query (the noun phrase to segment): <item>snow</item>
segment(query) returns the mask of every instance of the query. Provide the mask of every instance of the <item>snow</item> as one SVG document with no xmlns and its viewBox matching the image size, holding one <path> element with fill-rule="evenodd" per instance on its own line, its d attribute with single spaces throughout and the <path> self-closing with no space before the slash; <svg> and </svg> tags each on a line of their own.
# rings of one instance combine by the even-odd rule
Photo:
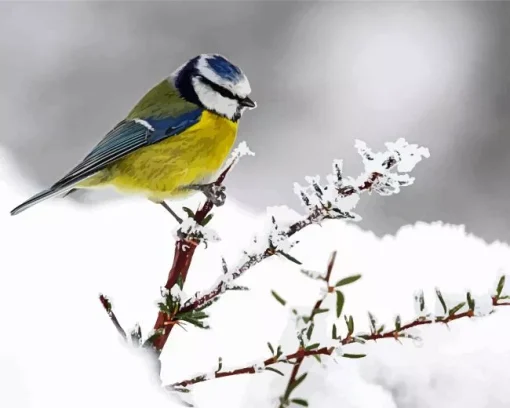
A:
<svg viewBox="0 0 510 408">
<path fill-rule="evenodd" d="M 208 244 L 212 242 L 219 242 L 221 239 L 217 232 L 210 228 L 200 225 L 193 219 L 193 218 L 189 217 L 184 219 L 180 226 L 176 225 L 173 236 L 177 239 L 183 233 L 185 237 L 194 238 L 198 239 L 200 243 L 204 243 L 207 247 Z"/>
<path fill-rule="evenodd" d="M 247 155 L 251 156 L 255 156 L 255 153 L 249 148 L 248 144 L 244 141 L 241 141 L 232 152 L 232 156 L 237 159 Z"/>
<path fill-rule="evenodd" d="M 83 208 L 63 198 L 47 201 L 14 218 L 8 210 L 38 189 L 19 179 L 9 157 L 0 150 L 0 324 L 0 407 L 21 408 L 179 406 L 154 387 L 146 357 L 124 346 L 97 298 L 102 292 L 111 299 L 115 313 L 128 334 L 138 321 L 146 338 L 155 320 L 160 292 L 173 258 L 175 221 L 163 209 L 135 198 L 105 205 L 96 209 Z M 463 298 L 469 289 L 480 308 L 486 311 L 488 294 L 493 293 L 500 275 L 510 270 L 510 246 L 500 242 L 489 243 L 469 234 L 460 226 L 420 223 L 402 228 L 396 235 L 378 238 L 358 225 L 326 220 L 320 227 L 314 224 L 295 236 L 299 242 L 289 253 L 304 263 L 301 267 L 280 256 L 264 260 L 235 282 L 250 287 L 250 291 L 228 291 L 210 309 L 209 330 L 176 327 L 162 355 L 164 382 L 170 383 L 217 370 L 219 356 L 227 368 L 245 367 L 269 357 L 268 340 L 276 348 L 280 344 L 285 354 L 295 351 L 297 345 L 295 324 L 290 308 L 305 312 L 324 292 L 324 282 L 308 278 L 300 269 L 324 273 L 331 251 L 338 250 L 331 281 L 361 273 L 362 279 L 342 289 L 346 297 L 344 313 L 354 315 L 355 332 L 369 331 L 368 311 L 372 312 L 380 324 L 392 325 L 398 313 L 404 323 L 415 317 L 414 294 L 422 289 L 429 312 L 438 312 L 434 288 L 439 287 L 448 302 Z M 421 337 L 421 342 L 383 340 L 373 343 L 342 346 L 334 357 L 323 359 L 322 365 L 312 358 L 306 360 L 302 369 L 310 374 L 292 397 L 308 399 L 311 407 L 384 408 L 509 407 L 510 397 L 506 386 L 510 381 L 509 308 L 502 308 L 486 317 L 421 327 L 413 332 Z M 222 255 L 231 268 L 247 258 L 241 251 L 251 247 L 254 232 L 262 237 L 270 225 L 270 216 L 247 214 L 230 196 L 209 224 L 223 240 L 197 250 L 184 290 L 189 295 L 213 286 L 223 276 Z M 213 380 L 193 386 L 193 400 L 197 407 L 274 407 L 288 379 L 267 371 L 257 374 Z M 314 335 L 330 345 L 331 323 L 336 322 L 334 296 L 328 296 L 323 305 L 333 312 L 316 316 Z M 282 226 L 300 217 L 288 209 L 276 206 L 269 211 Z M 341 353 L 367 353 L 365 359 L 343 359 Z M 284 308 L 270 294 L 273 289 L 288 302 Z M 196 208 L 201 196 L 184 202 L 190 208 Z M 337 323 L 339 334 L 345 335 L 343 317 Z M 274 367 L 288 373 L 291 367 L 279 364 Z M 413 194 L 412 186 L 401 193 Z M 173 203 L 177 211 L 184 204 Z"/>
</svg>

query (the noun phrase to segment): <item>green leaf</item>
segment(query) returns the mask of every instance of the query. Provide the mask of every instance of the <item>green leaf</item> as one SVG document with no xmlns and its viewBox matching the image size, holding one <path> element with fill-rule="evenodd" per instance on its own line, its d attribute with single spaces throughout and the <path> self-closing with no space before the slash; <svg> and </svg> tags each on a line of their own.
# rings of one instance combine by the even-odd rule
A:
<svg viewBox="0 0 510 408">
<path fill-rule="evenodd" d="M 271 293 L 276 300 L 282 305 L 284 306 L 286 305 L 286 301 L 273 290 L 272 289 Z"/>
<path fill-rule="evenodd" d="M 446 304 L 442 295 L 439 289 L 436 288 L 436 294 L 442 306 L 444 313 L 447 313 L 448 310 Z"/>
<path fill-rule="evenodd" d="M 307 401 L 303 399 L 291 399 L 290 402 L 298 405 L 308 407 L 309 405 Z"/>
<path fill-rule="evenodd" d="M 205 325 L 202 321 L 194 319 L 190 317 L 185 317 L 187 318 L 182 318 L 178 319 L 181 320 L 193 325 L 193 326 L 204 329 L 209 329 L 209 327 Z"/>
<path fill-rule="evenodd" d="M 187 388 L 179 388 L 175 387 L 171 389 L 173 390 L 172 391 L 184 393 L 188 393 L 192 391 L 191 390 Z"/>
<path fill-rule="evenodd" d="M 222 361 L 222 357 L 219 357 L 218 360 L 218 367 L 216 371 L 217 372 L 221 371 L 223 365 Z"/>
<path fill-rule="evenodd" d="M 451 309 L 449 311 L 449 315 L 451 316 L 458 312 L 458 311 L 466 305 L 466 302 L 462 302 L 460 303 Z"/>
<path fill-rule="evenodd" d="M 474 311 L 475 307 L 475 301 L 472 297 L 471 293 L 469 292 L 467 292 L 466 296 L 467 302 L 469 309 L 469 310 Z"/>
<path fill-rule="evenodd" d="M 345 353 L 341 355 L 343 356 L 342 357 L 353 359 L 365 358 L 366 354 L 353 354 Z"/>
<path fill-rule="evenodd" d="M 314 354 L 313 357 L 320 363 L 321 363 L 321 359 L 320 355 L 316 354 Z"/>
<path fill-rule="evenodd" d="M 400 315 L 397 315 L 396 319 L 395 320 L 395 329 L 396 331 L 400 331 L 401 329 L 401 319 Z"/>
<path fill-rule="evenodd" d="M 415 297 L 415 299 L 418 303 L 420 312 L 423 312 L 425 309 L 425 302 L 424 295 L 423 291 L 420 291 Z"/>
<path fill-rule="evenodd" d="M 373 314 L 370 312 L 368 312 L 368 314 L 370 325 L 370 329 L 372 333 L 376 332 L 376 327 L 377 323 L 375 318 Z"/>
<path fill-rule="evenodd" d="M 323 308 L 317 308 L 319 309 L 314 309 L 313 314 L 316 315 L 323 313 L 325 313 L 329 312 L 329 309 Z"/>
<path fill-rule="evenodd" d="M 270 350 L 273 356 L 275 354 L 274 349 L 270 342 L 267 343 L 269 350 L 270 348 Z"/>
<path fill-rule="evenodd" d="M 154 331 L 153 331 L 151 335 L 151 336 L 148 337 L 146 341 L 146 344 L 152 345 L 155 339 L 164 334 L 164 329 L 158 329 Z"/>
<path fill-rule="evenodd" d="M 277 253 L 283 256 L 290 261 L 296 264 L 301 265 L 303 264 L 298 260 L 289 254 L 286 253 L 282 251 L 277 251 Z"/>
<path fill-rule="evenodd" d="M 307 375 L 307 373 L 303 373 L 300 377 L 297 378 L 290 384 L 286 393 L 286 398 L 288 398 L 292 392 L 294 390 L 303 382 Z"/>
<path fill-rule="evenodd" d="M 498 299 L 501 295 L 505 285 L 505 281 L 506 279 L 505 275 L 502 275 L 499 280 L 497 287 L 497 291 L 496 291 Z"/>
<path fill-rule="evenodd" d="M 181 290 L 183 289 L 184 281 L 183 277 L 180 273 L 177 278 L 177 279 L 176 283 Z M 170 292 L 168 297 L 171 297 Z"/>
<path fill-rule="evenodd" d="M 336 314 L 338 319 L 341 316 L 345 300 L 345 298 L 342 292 L 340 291 L 336 291 Z"/>
<path fill-rule="evenodd" d="M 312 344 L 306 347 L 305 350 L 312 350 L 318 348 L 320 345 L 320 343 L 316 343 Z"/>
<path fill-rule="evenodd" d="M 306 334 L 307 335 L 307 339 L 310 340 L 311 337 L 313 332 L 314 326 L 313 322 L 309 327 Z"/>
<path fill-rule="evenodd" d="M 195 216 L 194 212 L 189 208 L 187 207 L 182 207 L 183 211 L 189 216 L 187 217 L 194 218 Z"/>
<path fill-rule="evenodd" d="M 332 339 L 336 339 L 338 338 L 337 333 L 337 328 L 335 324 L 333 324 L 332 329 Z"/>
<path fill-rule="evenodd" d="M 271 367 L 266 367 L 265 370 L 271 371 L 276 373 L 282 376 L 284 376 L 284 374 L 279 370 L 275 368 Z"/>
<path fill-rule="evenodd" d="M 347 318 L 347 316 L 344 316 L 345 321 L 347 326 L 348 331 L 348 335 L 352 335 L 354 331 L 354 323 L 352 315 Z"/>
<path fill-rule="evenodd" d="M 377 334 L 381 334 L 384 330 L 385 329 L 385 325 L 384 324 L 380 326 L 377 330 Z"/>
<path fill-rule="evenodd" d="M 276 358 L 279 358 L 283 353 L 281 349 L 281 348 L 280 344 L 277 348 L 276 354 Z"/>
<path fill-rule="evenodd" d="M 334 286 L 337 287 L 347 285 L 355 282 L 361 278 L 361 275 L 357 274 L 359 275 L 355 275 L 344 278 L 338 281 Z"/>
<path fill-rule="evenodd" d="M 201 224 L 202 226 L 206 226 L 211 220 L 213 218 L 213 214 L 211 213 L 207 215 L 204 219 Z"/>
</svg>

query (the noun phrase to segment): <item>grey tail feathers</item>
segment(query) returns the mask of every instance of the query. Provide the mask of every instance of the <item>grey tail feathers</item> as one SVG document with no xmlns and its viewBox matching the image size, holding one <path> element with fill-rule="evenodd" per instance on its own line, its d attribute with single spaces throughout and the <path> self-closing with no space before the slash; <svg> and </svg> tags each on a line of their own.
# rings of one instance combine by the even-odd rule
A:
<svg viewBox="0 0 510 408">
<path fill-rule="evenodd" d="M 12 215 L 16 215 L 33 206 L 49 198 L 68 193 L 71 188 L 67 189 L 54 189 L 50 188 L 39 193 L 35 195 L 15 208 L 9 213 Z"/>
</svg>

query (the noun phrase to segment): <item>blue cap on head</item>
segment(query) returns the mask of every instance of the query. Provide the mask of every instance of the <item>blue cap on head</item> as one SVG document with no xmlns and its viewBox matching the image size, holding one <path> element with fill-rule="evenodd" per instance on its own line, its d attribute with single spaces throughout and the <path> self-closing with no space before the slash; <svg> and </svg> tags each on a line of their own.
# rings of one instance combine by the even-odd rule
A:
<svg viewBox="0 0 510 408">
<path fill-rule="evenodd" d="M 240 69 L 236 66 L 220 55 L 214 55 L 207 58 L 208 64 L 215 73 L 222 78 L 234 82 L 240 80 L 243 75 Z"/>
</svg>

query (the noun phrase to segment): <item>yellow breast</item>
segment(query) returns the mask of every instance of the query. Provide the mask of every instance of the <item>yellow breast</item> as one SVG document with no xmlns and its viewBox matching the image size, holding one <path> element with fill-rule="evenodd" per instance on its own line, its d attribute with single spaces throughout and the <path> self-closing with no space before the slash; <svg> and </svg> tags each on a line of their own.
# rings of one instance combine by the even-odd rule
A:
<svg viewBox="0 0 510 408">
<path fill-rule="evenodd" d="M 109 175 L 109 183 L 121 191 L 142 193 L 154 199 L 162 199 L 185 195 L 180 189 L 191 184 L 209 182 L 217 173 L 225 161 L 235 141 L 238 124 L 212 113 L 204 111 L 199 122 L 180 134 L 169 138 L 150 146 L 139 149 L 115 163 L 108 169 Z"/>
</svg>

